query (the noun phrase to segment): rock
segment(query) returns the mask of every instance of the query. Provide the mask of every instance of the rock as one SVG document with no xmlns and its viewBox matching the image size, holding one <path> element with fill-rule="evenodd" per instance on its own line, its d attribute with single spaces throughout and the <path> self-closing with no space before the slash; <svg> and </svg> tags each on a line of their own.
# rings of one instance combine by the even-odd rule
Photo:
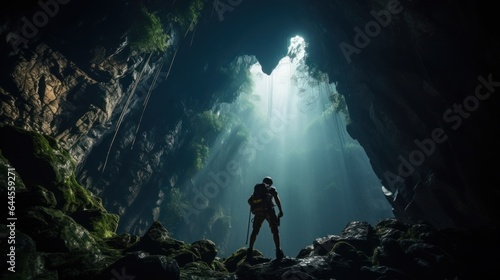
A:
<svg viewBox="0 0 500 280">
<path fill-rule="evenodd" d="M 9 236 L 14 236 L 15 243 L 9 242 L 2 236 L 2 240 L 0 242 L 0 249 L 4 254 L 4 260 L 0 265 L 0 278 L 5 279 L 33 279 L 37 274 L 38 262 L 38 255 L 36 249 L 36 244 L 30 236 L 16 229 L 15 234 Z M 0 232 L 4 233 L 5 232 L 9 234 L 10 230 L 6 225 L 0 224 Z M 14 251 L 10 250 L 12 246 L 14 246 Z"/>
<path fill-rule="evenodd" d="M 216 245 L 213 241 L 206 239 L 202 240 L 200 240 L 193 243 L 192 244 L 192 248 L 196 250 L 202 261 L 203 261 L 210 265 L 215 258 L 217 254 Z"/>
<path fill-rule="evenodd" d="M 119 220 L 119 216 L 115 214 L 108 213 L 103 211 L 95 210 L 78 210 L 71 214 L 71 216 L 75 221 L 83 226 L 88 230 L 94 233 L 98 236 L 103 238 L 107 238 L 115 235 Z"/>
<path fill-rule="evenodd" d="M 44 252 L 61 252 L 84 251 L 99 253 L 99 247 L 95 238 L 89 231 L 59 210 L 47 208 L 39 206 L 36 206 L 24 211 L 22 218 L 24 222 L 19 224 L 19 228 L 34 239 L 37 245 L 37 250 Z"/>
<path fill-rule="evenodd" d="M 345 241 L 354 246 L 359 250 L 363 251 L 367 254 L 371 254 L 377 241 L 374 228 L 366 222 L 358 221 L 353 221 L 348 223 L 339 236 L 339 240 Z"/>
<path fill-rule="evenodd" d="M 107 244 L 113 248 L 120 249 L 126 249 L 130 247 L 132 245 L 139 241 L 139 237 L 135 235 L 131 235 L 127 233 L 121 233 L 123 234 L 116 235 L 112 237 L 110 237 L 105 240 Z"/>
<path fill-rule="evenodd" d="M 196 279 L 197 277 L 200 279 L 216 280 L 217 279 L 224 279 L 228 276 L 228 272 L 224 269 L 220 270 L 216 269 L 210 265 L 203 261 L 195 261 L 197 262 L 192 262 L 183 267 L 181 271 L 181 279 Z"/>
<path fill-rule="evenodd" d="M 169 256 L 189 250 L 190 245 L 188 243 L 174 239 L 169 237 L 168 232 L 159 222 L 154 222 L 145 234 L 141 237 L 139 241 L 126 250 L 126 252 L 142 251 L 152 255 L 167 255 Z"/>
<path fill-rule="evenodd" d="M 180 279 L 180 270 L 177 262 L 162 255 L 152 255 L 142 252 L 137 252 L 125 256 L 112 264 L 110 266 L 103 270 L 99 277 L 100 280 L 119 279 L 134 279 L 138 280 L 147 279 Z"/>
<path fill-rule="evenodd" d="M 32 191 L 22 191 L 15 193 L 18 198 L 19 206 L 20 209 L 27 209 L 33 206 L 41 206 L 49 208 L 55 208 L 57 204 L 57 201 L 54 194 L 43 187 L 37 184 Z"/>
<path fill-rule="evenodd" d="M 247 256 L 247 248 L 242 247 L 237 250 L 224 260 L 223 261 L 224 264 L 226 268 L 229 272 L 235 272 L 239 266 L 245 263 L 245 260 Z M 259 257 L 263 257 L 263 254 L 259 251 L 254 249 L 253 252 L 253 256 L 259 261 Z M 266 259 L 267 262 L 271 259 Z"/>
</svg>

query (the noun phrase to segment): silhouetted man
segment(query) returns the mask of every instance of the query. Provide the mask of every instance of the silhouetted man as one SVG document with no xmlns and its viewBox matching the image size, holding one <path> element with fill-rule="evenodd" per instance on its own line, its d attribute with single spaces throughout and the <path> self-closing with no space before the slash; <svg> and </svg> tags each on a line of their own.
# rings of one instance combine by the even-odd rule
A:
<svg viewBox="0 0 500 280">
<path fill-rule="evenodd" d="M 253 195 L 247 200 L 251 207 L 251 210 L 254 215 L 253 224 L 253 229 L 250 238 L 250 242 L 247 254 L 247 259 L 251 259 L 253 256 L 253 247 L 262 224 L 264 220 L 267 220 L 271 230 L 276 249 L 276 259 L 281 260 L 284 255 L 280 245 L 280 238 L 278 228 L 279 224 L 279 220 L 283 215 L 281 202 L 276 189 L 273 185 L 273 180 L 269 177 L 265 177 L 261 183 L 255 185 Z M 279 210 L 278 216 L 275 214 L 273 199 Z"/>
</svg>

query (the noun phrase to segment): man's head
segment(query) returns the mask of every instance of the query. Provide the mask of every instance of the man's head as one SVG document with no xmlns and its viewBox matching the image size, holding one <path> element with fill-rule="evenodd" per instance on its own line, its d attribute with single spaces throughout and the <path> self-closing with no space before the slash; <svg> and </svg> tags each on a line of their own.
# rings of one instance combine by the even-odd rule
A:
<svg viewBox="0 0 500 280">
<path fill-rule="evenodd" d="M 263 179 L 263 183 L 269 185 L 269 186 L 273 185 L 273 181 L 271 177 L 267 176 Z"/>
</svg>

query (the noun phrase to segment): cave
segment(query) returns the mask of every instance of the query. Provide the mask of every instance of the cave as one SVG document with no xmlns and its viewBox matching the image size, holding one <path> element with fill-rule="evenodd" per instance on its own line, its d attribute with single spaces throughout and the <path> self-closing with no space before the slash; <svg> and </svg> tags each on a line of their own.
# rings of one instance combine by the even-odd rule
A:
<svg viewBox="0 0 500 280">
<path fill-rule="evenodd" d="M 143 0 L 139 1 L 27 0 L 4 5 L 0 13 L 0 101 L 1 196 L 7 208 L 0 221 L 4 279 L 117 279 L 125 275 L 139 279 L 466 279 L 488 277 L 499 263 L 487 253 L 498 250 L 499 211 L 495 207 L 500 197 L 494 160 L 500 156 L 496 144 L 498 130 L 496 89 L 500 86 L 499 56 L 500 38 L 493 6 L 472 1 L 382 0 L 272 0 Z M 252 217 L 246 200 L 263 177 L 271 175 L 282 200 L 284 214 L 280 226 L 281 245 L 286 256 L 281 262 L 274 261 L 273 238 L 265 221 L 258 236 L 254 260 L 244 261 Z"/>
</svg>

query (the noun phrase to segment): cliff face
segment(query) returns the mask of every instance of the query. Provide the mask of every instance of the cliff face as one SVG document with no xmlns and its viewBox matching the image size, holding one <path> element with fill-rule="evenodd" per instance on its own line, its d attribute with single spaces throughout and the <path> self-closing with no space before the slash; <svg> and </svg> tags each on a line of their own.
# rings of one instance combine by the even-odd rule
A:
<svg viewBox="0 0 500 280">
<path fill-rule="evenodd" d="M 0 89 L 2 96 L 2 123 L 10 124 L 49 135 L 60 141 L 65 148 L 69 150 L 75 160 L 80 163 L 84 162 L 89 152 L 96 143 L 100 142 L 105 134 L 110 132 L 122 110 L 129 111 L 141 98 L 134 90 L 135 83 L 152 75 L 156 59 L 147 60 L 148 54 L 133 53 L 127 45 L 126 29 L 122 28 L 115 20 L 124 14 L 125 4 L 115 6 L 112 14 L 104 5 L 98 6 L 96 2 L 93 10 L 80 3 L 50 2 L 47 7 L 39 3 L 16 13 L 9 14 L 2 26 L 5 40 L 2 40 L 2 85 Z M 45 15 L 47 19 L 46 25 L 38 22 L 37 14 Z M 88 17 L 78 17 L 74 15 L 84 11 L 89 12 Z M 113 29 L 109 26 L 118 26 Z M 100 16 L 104 18 L 95 19 Z"/>
<path fill-rule="evenodd" d="M 2 15 L 2 55 L 1 110 L 0 116 L 2 124 L 9 124 L 50 136 L 59 141 L 62 147 L 68 150 L 83 175 L 81 180 L 94 194 L 101 195 L 106 187 L 121 183 L 107 179 L 120 176 L 117 170 L 121 165 L 116 163 L 117 155 L 111 153 L 115 138 L 117 146 L 130 144 L 136 137 L 137 120 L 152 84 L 159 83 L 165 79 L 167 69 L 159 75 L 160 67 L 173 53 L 179 27 L 172 23 L 167 31 L 169 38 L 166 52 L 140 52 L 131 47 L 130 28 L 138 16 L 133 12 L 139 7 L 122 1 L 74 1 L 70 3 L 61 1 L 50 1 L 41 3 L 25 3 L 17 10 L 7 10 Z M 140 179 L 125 177 L 127 186 L 131 181 L 137 183 L 138 190 L 124 194 L 124 201 L 133 201 L 140 189 L 158 166 L 163 149 L 169 149 L 181 128 L 173 121 L 174 129 L 171 138 L 156 146 L 158 153 L 152 153 L 138 161 Z M 144 137 L 138 136 L 137 146 L 150 153 L 155 138 L 150 130 L 147 143 L 139 143 Z M 110 209 L 116 213 L 121 213 L 120 208 L 131 205 L 125 202 L 113 208 L 110 204 Z M 38 22 L 37 14 L 47 15 L 47 22 Z M 136 117 L 130 125 L 121 121 L 129 119 L 131 114 Z M 89 157 L 94 161 L 90 168 L 84 166 Z M 105 169 L 108 177 L 98 183 Z M 86 179 L 91 171 L 94 176 L 90 179 Z M 100 143 L 101 150 L 94 151 Z M 154 161 L 153 166 L 148 165 L 148 161 Z M 168 137 L 164 134 L 158 138 Z"/>
<path fill-rule="evenodd" d="M 438 227 L 498 224 L 498 215 L 494 207 L 499 195 L 493 183 L 499 178 L 490 162 L 498 157 L 495 141 L 498 76 L 498 31 L 494 29 L 489 7 L 466 1 L 447 5 L 428 1 L 360 1 L 276 1 L 271 4 L 263 1 L 236 1 L 213 7 L 208 3 L 195 34 L 179 35 L 171 28 L 169 48 L 164 54 L 140 54 L 129 49 L 126 25 L 130 3 L 120 1 L 105 2 L 58 1 L 58 11 L 52 16 L 37 3 L 29 10 L 2 16 L 7 19 L 1 28 L 2 68 L 0 121 L 49 135 L 60 141 L 78 163 L 78 179 L 93 192 L 102 197 L 107 209 L 122 216 L 120 229 L 142 234 L 155 218 L 155 209 L 165 192 L 163 188 L 177 185 L 189 169 L 182 157 L 188 138 L 188 126 L 194 112 L 200 112 L 228 96 L 211 96 L 218 88 L 212 81 L 223 81 L 217 69 L 228 64 L 238 55 L 255 55 L 268 74 L 286 52 L 285 42 L 300 33 L 309 44 L 309 61 L 338 82 L 338 89 L 347 101 L 351 121 L 347 130 L 364 148 L 376 173 L 384 184 L 385 191 L 397 217 L 407 222 L 423 219 Z M 148 108 L 154 121 L 139 128 L 143 105 L 157 69 L 161 71 L 158 86 L 164 89 L 162 102 Z M 195 84 L 190 92 L 200 89 L 200 95 L 183 95 L 185 91 L 168 82 L 186 74 L 192 75 Z M 37 27 L 31 15 L 43 10 L 50 20 Z M 177 73 L 170 73 L 168 66 L 174 61 Z M 22 44 L 13 44 L 22 35 Z"/>
</svg>

